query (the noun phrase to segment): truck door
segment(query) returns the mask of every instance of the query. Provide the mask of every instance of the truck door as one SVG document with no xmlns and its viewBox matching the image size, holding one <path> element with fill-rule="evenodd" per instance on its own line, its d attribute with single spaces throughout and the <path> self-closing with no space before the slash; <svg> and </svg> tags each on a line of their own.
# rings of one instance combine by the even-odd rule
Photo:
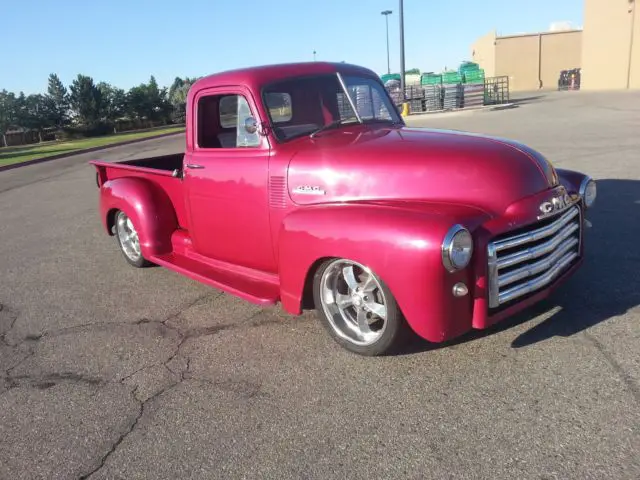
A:
<svg viewBox="0 0 640 480">
<path fill-rule="evenodd" d="M 252 133 L 245 128 L 245 122 L 248 117 L 258 118 L 253 98 L 248 90 L 240 87 L 206 89 L 195 96 L 192 113 L 193 129 L 193 148 L 185 154 L 184 169 L 184 184 L 191 236 L 194 248 L 197 252 L 211 258 L 268 272 L 276 272 L 270 229 L 268 203 L 268 177 L 269 145 L 266 137 L 256 132 Z"/>
</svg>

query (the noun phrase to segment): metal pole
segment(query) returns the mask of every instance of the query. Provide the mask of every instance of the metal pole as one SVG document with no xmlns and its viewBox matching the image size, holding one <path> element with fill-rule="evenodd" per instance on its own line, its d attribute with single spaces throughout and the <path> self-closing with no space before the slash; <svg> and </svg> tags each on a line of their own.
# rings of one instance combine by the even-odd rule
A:
<svg viewBox="0 0 640 480">
<path fill-rule="evenodd" d="M 387 57 L 388 73 L 389 75 L 390 73 L 390 62 L 389 41 L 389 33 L 388 20 L 388 16 L 393 12 L 390 10 L 386 10 L 380 13 L 385 16 L 386 26 Z"/>
<path fill-rule="evenodd" d="M 403 104 L 406 102 L 405 81 L 405 62 L 404 39 L 404 32 L 403 9 L 403 0 L 399 0 L 399 13 L 400 35 L 400 62 L 401 88 Z"/>
<path fill-rule="evenodd" d="M 385 15 L 386 25 L 386 32 L 387 52 L 387 58 L 388 70 L 388 74 L 390 74 L 390 60 L 389 43 L 389 39 L 388 20 L 388 15 Z"/>
<path fill-rule="evenodd" d="M 632 8 L 631 28 L 630 45 L 629 54 L 629 58 L 627 76 L 627 83 L 626 88 L 629 89 L 631 85 L 631 69 L 634 50 L 634 36 L 635 28 L 636 12 L 637 6 L 636 8 L 635 0 L 630 0 L 629 3 L 631 3 L 629 12 Z"/>
</svg>

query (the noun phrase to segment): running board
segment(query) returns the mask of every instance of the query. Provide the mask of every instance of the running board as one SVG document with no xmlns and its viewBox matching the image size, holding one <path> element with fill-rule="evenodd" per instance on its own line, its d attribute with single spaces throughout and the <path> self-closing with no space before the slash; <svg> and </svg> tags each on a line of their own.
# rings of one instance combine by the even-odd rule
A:
<svg viewBox="0 0 640 480">
<path fill-rule="evenodd" d="M 219 269 L 188 257 L 177 254 L 171 253 L 150 257 L 150 261 L 192 279 L 259 305 L 274 305 L 279 301 L 280 291 L 279 284 L 247 277 L 227 270 Z"/>
</svg>

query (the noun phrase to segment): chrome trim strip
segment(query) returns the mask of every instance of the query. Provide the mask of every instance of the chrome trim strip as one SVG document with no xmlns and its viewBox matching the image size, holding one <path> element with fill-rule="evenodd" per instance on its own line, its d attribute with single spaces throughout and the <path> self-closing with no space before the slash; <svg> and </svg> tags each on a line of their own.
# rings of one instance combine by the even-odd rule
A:
<svg viewBox="0 0 640 480">
<path fill-rule="evenodd" d="M 500 269 L 515 265 L 519 263 L 537 258 L 552 251 L 557 248 L 559 244 L 569 237 L 576 231 L 580 229 L 580 226 L 577 222 L 572 224 L 568 225 L 557 235 L 552 239 L 540 245 L 523 250 L 513 254 L 508 255 L 498 260 L 498 269 Z"/>
<path fill-rule="evenodd" d="M 566 255 L 552 268 L 543 275 L 522 285 L 513 288 L 499 294 L 499 303 L 502 304 L 525 295 L 539 289 L 552 281 L 578 256 L 578 252 L 571 252 Z"/>
<path fill-rule="evenodd" d="M 494 243 L 497 252 L 542 239 L 555 233 L 572 220 L 575 216 L 579 214 L 579 210 L 575 208 L 571 208 L 571 210 L 562 215 L 559 219 L 546 226 L 533 231 L 495 242 Z"/>
<path fill-rule="evenodd" d="M 497 253 L 494 245 L 490 243 L 488 246 L 488 296 L 489 308 L 494 308 L 499 306 L 499 289 L 498 278 L 497 257 Z"/>
<path fill-rule="evenodd" d="M 589 183 L 589 182 L 593 180 L 591 176 L 585 176 L 585 177 L 582 181 L 579 188 L 579 195 L 581 199 L 583 205 L 585 209 L 587 209 L 591 207 L 587 207 L 585 200 L 586 188 Z"/>
<path fill-rule="evenodd" d="M 564 255 L 575 246 L 579 244 L 578 238 L 572 237 L 562 243 L 554 253 L 547 257 L 537 262 L 520 268 L 500 277 L 498 283 L 499 287 L 503 287 L 512 283 L 541 273 L 550 268 Z"/>
<path fill-rule="evenodd" d="M 579 194 L 581 198 L 584 198 L 584 195 L 586 191 L 586 187 L 588 184 L 592 179 L 590 176 L 585 176 L 582 181 L 579 187 Z"/>
</svg>

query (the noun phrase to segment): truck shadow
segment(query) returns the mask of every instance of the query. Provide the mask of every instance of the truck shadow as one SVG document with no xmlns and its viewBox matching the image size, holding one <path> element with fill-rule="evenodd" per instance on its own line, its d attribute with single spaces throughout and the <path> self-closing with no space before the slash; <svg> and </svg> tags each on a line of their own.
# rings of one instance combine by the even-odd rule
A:
<svg viewBox="0 0 640 480">
<path fill-rule="evenodd" d="M 410 354 L 458 345 L 513 328 L 531 321 L 542 315 L 548 317 L 516 337 L 511 344 L 512 348 L 521 348 L 542 342 L 556 336 L 570 337 L 611 318 L 622 315 L 640 304 L 640 204 L 640 181 L 632 180 L 606 179 L 598 181 L 598 197 L 592 211 L 588 211 L 587 216 L 594 226 L 586 231 L 585 246 L 587 250 L 586 259 L 581 269 L 549 298 L 503 322 L 483 331 L 475 331 L 450 342 L 435 345 L 416 338 L 400 354 Z"/>
<path fill-rule="evenodd" d="M 510 99 L 511 103 L 518 104 L 516 105 L 524 104 L 535 103 L 533 102 L 544 100 L 545 96 L 545 95 L 520 96 L 515 96 L 515 95 Z"/>
</svg>

